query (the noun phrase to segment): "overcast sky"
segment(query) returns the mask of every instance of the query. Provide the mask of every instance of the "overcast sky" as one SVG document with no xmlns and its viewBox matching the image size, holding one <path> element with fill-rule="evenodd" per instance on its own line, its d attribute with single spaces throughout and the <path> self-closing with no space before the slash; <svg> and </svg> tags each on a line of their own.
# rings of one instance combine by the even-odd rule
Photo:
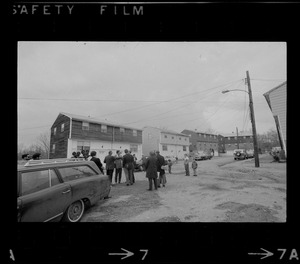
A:
<svg viewBox="0 0 300 264">
<path fill-rule="evenodd" d="M 60 111 L 86 116 L 137 128 L 148 126 L 162 127 L 179 132 L 185 129 L 190 129 L 204 132 L 209 129 L 221 134 L 234 132 L 237 126 L 240 131 L 251 129 L 248 107 L 249 102 L 247 93 L 237 91 L 224 94 L 220 91 L 228 89 L 247 89 L 244 81 L 247 69 L 249 71 L 253 96 L 257 133 L 263 133 L 276 126 L 263 94 L 286 80 L 286 43 L 280 42 L 18 42 L 18 144 L 31 145 L 40 134 L 49 131 Z"/>
</svg>

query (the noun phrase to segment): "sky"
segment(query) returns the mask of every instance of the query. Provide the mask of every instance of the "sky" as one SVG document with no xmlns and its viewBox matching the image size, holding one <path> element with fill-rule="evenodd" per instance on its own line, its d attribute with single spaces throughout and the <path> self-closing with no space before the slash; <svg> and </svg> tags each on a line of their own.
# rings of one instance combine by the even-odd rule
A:
<svg viewBox="0 0 300 264">
<path fill-rule="evenodd" d="M 211 131 L 217 134 L 225 134 L 235 132 L 237 127 L 239 131 L 251 130 L 251 123 L 249 119 L 249 95 L 242 91 L 233 91 L 223 94 L 223 90 L 248 90 L 245 83 L 246 71 L 249 71 L 253 99 L 257 133 L 261 134 L 275 128 L 274 120 L 263 94 L 285 81 L 287 73 L 286 42 L 53 42 L 20 42 L 18 44 L 18 121 L 18 144 L 28 146 L 34 143 L 40 134 L 48 132 L 60 112 L 72 113 L 139 129 L 148 126 L 160 127 L 179 132 L 188 129 L 203 132 Z"/>
</svg>

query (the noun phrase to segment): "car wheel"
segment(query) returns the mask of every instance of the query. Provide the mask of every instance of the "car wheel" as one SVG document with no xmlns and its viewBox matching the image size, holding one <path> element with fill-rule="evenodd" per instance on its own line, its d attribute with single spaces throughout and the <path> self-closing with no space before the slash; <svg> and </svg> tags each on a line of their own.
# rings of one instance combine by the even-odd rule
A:
<svg viewBox="0 0 300 264">
<path fill-rule="evenodd" d="M 64 220 L 68 222 L 78 222 L 81 218 L 83 214 L 85 207 L 84 203 L 82 200 L 78 200 L 70 205 L 67 209 L 65 213 Z"/>
</svg>

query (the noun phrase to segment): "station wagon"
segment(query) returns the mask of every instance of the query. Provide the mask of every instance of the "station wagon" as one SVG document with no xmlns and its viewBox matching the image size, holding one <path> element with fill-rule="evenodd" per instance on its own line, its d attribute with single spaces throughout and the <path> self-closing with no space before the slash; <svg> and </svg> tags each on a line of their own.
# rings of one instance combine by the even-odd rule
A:
<svg viewBox="0 0 300 264">
<path fill-rule="evenodd" d="M 108 176 L 102 174 L 96 164 L 92 161 L 86 161 L 83 159 L 57 159 L 53 160 L 33 160 L 28 162 L 22 166 L 18 165 L 17 196 L 17 220 L 20 222 L 37 222 L 60 221 L 76 222 L 80 221 L 86 207 L 91 206 L 100 200 L 108 197 L 111 187 Z"/>
</svg>

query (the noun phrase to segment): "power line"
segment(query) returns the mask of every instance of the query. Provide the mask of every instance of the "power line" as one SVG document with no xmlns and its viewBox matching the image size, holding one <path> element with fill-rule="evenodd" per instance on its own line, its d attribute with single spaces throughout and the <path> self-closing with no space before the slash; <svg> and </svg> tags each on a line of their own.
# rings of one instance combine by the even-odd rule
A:
<svg viewBox="0 0 300 264">
<path fill-rule="evenodd" d="M 104 117 L 113 115 L 126 112 L 137 110 L 160 104 L 163 103 L 175 101 L 179 99 L 180 99 L 191 96 L 197 94 L 203 93 L 209 91 L 222 87 L 227 86 L 233 83 L 239 82 L 244 79 L 240 79 L 238 80 L 237 80 L 230 82 L 229 83 L 217 86 L 204 90 L 196 92 L 182 96 L 171 99 L 164 101 L 160 101 L 153 104 L 150 104 L 138 107 L 128 109 L 120 111 L 115 112 L 108 114 L 100 116 L 97 117 Z M 176 101 L 179 102 L 181 101 Z"/>
<path fill-rule="evenodd" d="M 186 107 L 185 105 L 183 106 L 181 106 L 174 109 L 172 109 L 166 112 L 160 113 L 149 118 L 145 118 L 140 120 L 128 123 L 122 124 L 125 125 L 126 125 L 135 123 L 144 122 L 148 120 L 153 120 L 153 117 L 159 116 L 173 111 L 177 110 L 181 108 Z M 231 83 L 227 84 L 224 86 L 227 86 L 231 84 Z M 212 93 L 218 93 L 219 91 L 215 92 Z M 160 119 L 154 119 L 157 120 L 162 120 Z M 200 102 L 198 101 L 200 100 L 196 101 L 194 102 Z M 181 115 L 176 115 L 179 116 Z M 162 118 L 165 119 L 167 118 Z M 198 91 L 197 93 L 199 93 Z"/>
<path fill-rule="evenodd" d="M 277 81 L 275 82 L 281 81 L 282 82 L 287 80 L 285 79 L 263 79 L 251 78 L 251 82 L 252 80 L 257 81 L 275 81 L 273 82 Z"/>
</svg>

